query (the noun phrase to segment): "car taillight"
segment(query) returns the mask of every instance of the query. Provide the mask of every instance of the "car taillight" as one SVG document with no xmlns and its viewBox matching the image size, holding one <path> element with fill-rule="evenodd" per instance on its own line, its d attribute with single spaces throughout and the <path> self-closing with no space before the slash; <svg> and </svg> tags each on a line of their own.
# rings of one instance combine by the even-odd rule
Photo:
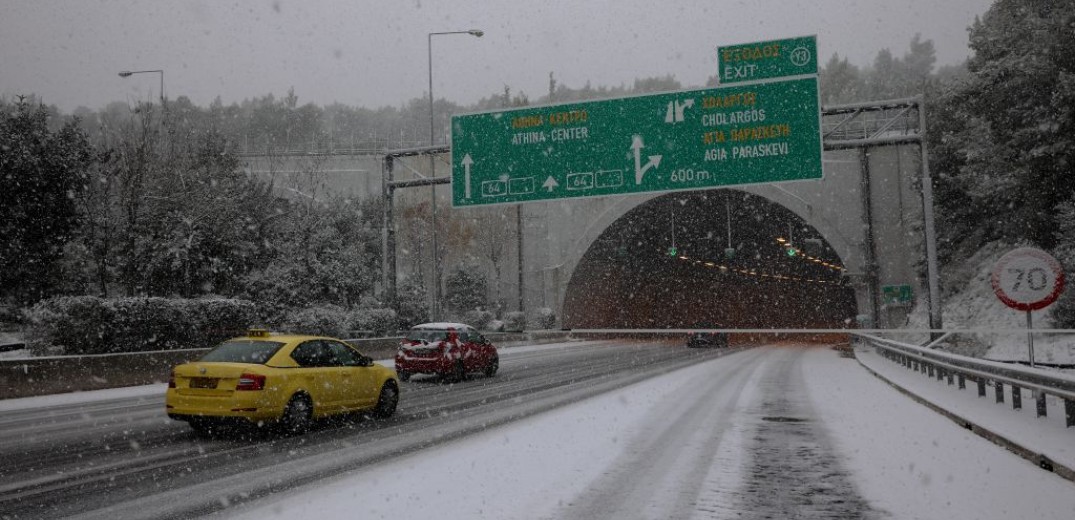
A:
<svg viewBox="0 0 1075 520">
<path fill-rule="evenodd" d="M 265 387 L 266 376 L 253 374 L 244 373 L 239 378 L 236 388 L 237 391 L 254 391 L 261 390 Z"/>
<path fill-rule="evenodd" d="M 170 374 L 168 385 L 168 388 L 176 388 L 175 374 L 173 370 Z"/>
</svg>

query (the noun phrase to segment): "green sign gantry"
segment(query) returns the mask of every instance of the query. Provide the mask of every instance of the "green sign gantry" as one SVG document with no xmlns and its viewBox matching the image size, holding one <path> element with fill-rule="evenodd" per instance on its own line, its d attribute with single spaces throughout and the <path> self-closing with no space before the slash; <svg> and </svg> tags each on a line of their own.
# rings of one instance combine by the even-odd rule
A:
<svg viewBox="0 0 1075 520">
<path fill-rule="evenodd" d="M 820 115 L 817 78 L 812 77 L 744 85 L 455 116 L 452 120 L 452 199 L 455 207 L 665 191 L 701 189 L 722 186 L 822 178 Z"/>
<path fill-rule="evenodd" d="M 729 46 L 718 47 L 718 77 L 720 85 L 784 77 L 788 77 L 811 74 L 817 74 L 818 67 L 815 35 L 796 38 L 749 43 Z"/>
</svg>

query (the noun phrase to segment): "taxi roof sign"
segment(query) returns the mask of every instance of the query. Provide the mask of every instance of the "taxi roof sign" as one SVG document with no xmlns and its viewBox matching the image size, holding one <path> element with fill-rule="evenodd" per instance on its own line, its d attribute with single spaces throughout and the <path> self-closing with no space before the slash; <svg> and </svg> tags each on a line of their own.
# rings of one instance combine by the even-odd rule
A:
<svg viewBox="0 0 1075 520">
<path fill-rule="evenodd" d="M 258 328 L 250 328 L 247 335 L 249 337 L 268 337 L 269 333 L 266 329 Z"/>
</svg>

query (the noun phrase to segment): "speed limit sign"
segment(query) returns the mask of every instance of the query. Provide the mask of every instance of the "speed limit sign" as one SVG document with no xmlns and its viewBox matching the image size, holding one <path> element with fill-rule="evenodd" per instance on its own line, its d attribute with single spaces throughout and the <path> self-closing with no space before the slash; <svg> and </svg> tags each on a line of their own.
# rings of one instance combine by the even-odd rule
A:
<svg viewBox="0 0 1075 520">
<path fill-rule="evenodd" d="M 1059 262 L 1046 252 L 1035 248 L 1024 247 L 1013 250 L 1001 257 L 993 267 L 991 281 L 994 291 L 1000 300 L 1008 306 L 1017 310 L 1030 311 L 1042 309 L 1055 301 L 1063 290 L 1065 279 L 1063 269 Z"/>
</svg>

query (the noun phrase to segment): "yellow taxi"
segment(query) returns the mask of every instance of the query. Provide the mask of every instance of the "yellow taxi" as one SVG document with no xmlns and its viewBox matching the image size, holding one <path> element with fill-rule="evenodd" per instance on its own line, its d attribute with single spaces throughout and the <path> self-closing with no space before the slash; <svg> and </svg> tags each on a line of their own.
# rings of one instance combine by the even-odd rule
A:
<svg viewBox="0 0 1075 520">
<path fill-rule="evenodd" d="M 172 371 L 166 396 L 166 409 L 169 417 L 186 422 L 196 431 L 205 433 L 221 423 L 235 422 L 259 425 L 274 424 L 293 434 L 306 430 L 315 419 L 343 413 L 367 411 L 380 418 L 391 416 L 395 412 L 399 398 L 399 382 L 394 370 L 375 363 L 348 344 L 338 339 L 317 336 L 273 334 L 255 328 L 246 336 L 225 341 L 196 361 L 177 366 Z"/>
</svg>

